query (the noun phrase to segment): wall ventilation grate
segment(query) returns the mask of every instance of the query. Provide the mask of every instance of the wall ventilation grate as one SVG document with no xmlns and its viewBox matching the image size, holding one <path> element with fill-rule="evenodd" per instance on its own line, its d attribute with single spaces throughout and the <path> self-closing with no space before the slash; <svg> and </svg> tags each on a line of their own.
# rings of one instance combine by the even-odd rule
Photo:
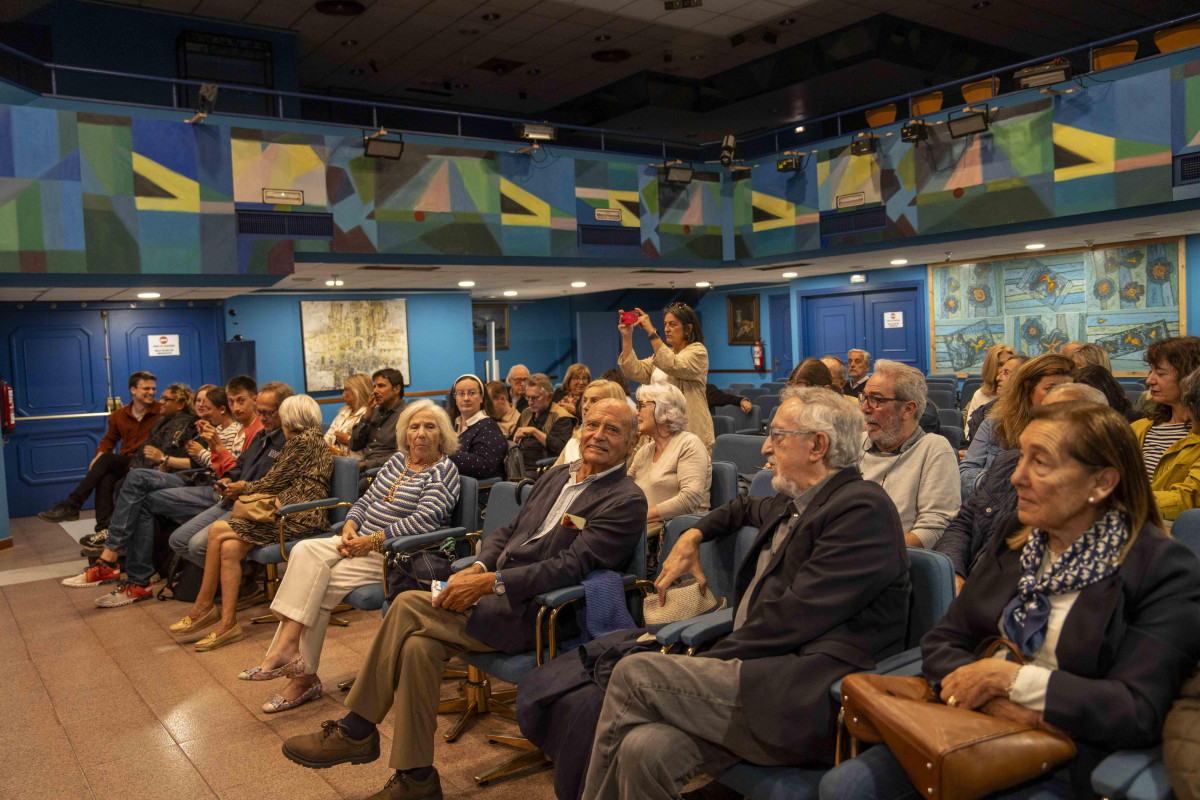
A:
<svg viewBox="0 0 1200 800">
<path fill-rule="evenodd" d="M 1190 153 L 1174 157 L 1174 185 L 1178 186 L 1192 184 L 1200 182 L 1200 153 Z"/>
<path fill-rule="evenodd" d="M 639 227 L 578 225 L 580 245 L 621 246 L 628 246 L 641 247 L 641 232 Z"/>
<path fill-rule="evenodd" d="M 822 215 L 820 219 L 820 234 L 822 238 L 833 236 L 850 234 L 884 228 L 887 222 L 886 209 L 881 206 L 877 207 L 846 212 Z"/>
<path fill-rule="evenodd" d="M 325 214 L 265 211 L 248 211 L 238 210 L 237 214 L 238 234 L 284 238 L 313 237 L 332 238 L 334 234 L 333 214 Z"/>
</svg>

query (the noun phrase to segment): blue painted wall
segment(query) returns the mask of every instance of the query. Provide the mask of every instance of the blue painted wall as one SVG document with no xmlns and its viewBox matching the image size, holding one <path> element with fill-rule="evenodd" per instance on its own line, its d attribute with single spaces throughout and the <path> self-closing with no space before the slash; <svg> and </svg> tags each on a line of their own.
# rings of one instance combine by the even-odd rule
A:
<svg viewBox="0 0 1200 800">
<path fill-rule="evenodd" d="M 258 381 L 282 380 L 298 391 L 304 390 L 304 376 L 300 304 L 302 300 L 406 299 L 410 372 L 406 393 L 447 389 L 457 376 L 472 370 L 472 351 L 470 301 L 465 293 L 442 294 L 302 295 L 265 295 L 238 297 L 226 301 L 226 310 L 237 310 L 237 317 L 225 316 L 225 334 L 230 339 L 235 333 L 256 342 Z M 338 404 L 322 405 L 325 421 L 330 421 L 340 408 Z M 318 398 L 340 396 L 340 392 L 313 393 Z"/>
<path fill-rule="evenodd" d="M 701 317 L 705 335 L 705 344 L 709 354 L 709 370 L 733 369 L 740 370 L 753 370 L 752 346 L 728 345 L 728 326 L 727 297 L 732 294 L 757 294 L 759 299 L 760 335 L 766 346 L 766 358 L 769 367 L 774 353 L 773 343 L 769 341 L 770 325 L 770 295 L 788 293 L 790 288 L 786 283 L 765 288 L 750 285 L 709 291 L 699 303 L 696 310 Z M 753 372 L 739 374 L 721 373 L 710 375 L 710 383 L 721 387 L 734 382 L 758 385 L 771 380 L 770 369 L 761 373 Z"/>
</svg>

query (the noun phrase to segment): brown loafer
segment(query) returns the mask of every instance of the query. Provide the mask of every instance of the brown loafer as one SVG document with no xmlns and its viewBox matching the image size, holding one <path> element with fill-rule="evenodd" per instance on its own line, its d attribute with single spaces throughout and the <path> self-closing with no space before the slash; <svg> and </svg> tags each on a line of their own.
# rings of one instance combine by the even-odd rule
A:
<svg viewBox="0 0 1200 800">
<path fill-rule="evenodd" d="M 283 754 L 290 760 L 303 766 L 315 769 L 321 769 L 345 763 L 356 764 L 370 763 L 380 757 L 380 738 L 377 730 L 361 741 L 352 740 L 345 729 L 335 720 L 324 721 L 320 732 L 290 737 L 282 745 Z"/>
<path fill-rule="evenodd" d="M 196 643 L 194 649 L 199 652 L 208 652 L 241 640 L 245 638 L 245 633 L 239 624 L 235 624 L 234 627 L 222 634 L 211 633 Z"/>
<path fill-rule="evenodd" d="M 435 768 L 430 776 L 422 781 L 416 781 L 410 776 L 398 771 L 394 773 L 385 786 L 378 792 L 370 796 L 367 800 L 443 800 L 443 795 L 440 783 L 440 776 Z"/>
<path fill-rule="evenodd" d="M 185 616 L 178 622 L 171 625 L 169 629 L 174 635 L 186 635 L 194 633 L 219 621 L 220 619 L 220 611 L 215 604 L 210 609 L 198 618 L 194 620 L 189 616 Z"/>
</svg>

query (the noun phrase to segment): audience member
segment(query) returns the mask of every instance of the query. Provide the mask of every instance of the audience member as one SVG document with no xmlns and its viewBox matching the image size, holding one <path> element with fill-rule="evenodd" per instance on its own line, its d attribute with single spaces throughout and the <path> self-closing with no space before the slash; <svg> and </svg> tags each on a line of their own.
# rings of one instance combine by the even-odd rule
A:
<svg viewBox="0 0 1200 800">
<path fill-rule="evenodd" d="M 846 386 L 847 371 L 845 362 L 839 357 L 832 355 L 827 355 L 820 359 L 830 371 L 832 382 L 844 393 Z"/>
<path fill-rule="evenodd" d="M 827 365 L 821 360 L 814 358 L 805 358 L 793 370 L 788 379 L 789 386 L 820 388 L 828 388 L 842 394 L 844 384 L 836 384 Z"/>
<path fill-rule="evenodd" d="M 598 379 L 590 383 L 584 391 L 579 402 L 582 412 L 586 418 L 587 411 L 593 403 L 601 399 L 608 399 L 625 400 L 625 394 L 619 385 L 614 382 L 604 379 Z M 572 463 L 580 457 L 580 444 L 581 428 L 577 427 L 570 438 L 560 452 L 553 466 Z"/>
<path fill-rule="evenodd" d="M 181 523 L 169 537 L 171 550 L 201 567 L 205 566 L 209 527 L 216 521 L 229 519 L 234 500 L 240 493 L 245 482 L 260 479 L 267 473 L 282 450 L 285 442 L 284 432 L 280 428 L 278 410 L 283 401 L 294 394 L 291 387 L 282 382 L 267 382 L 254 395 L 255 420 L 246 430 L 258 429 L 257 433 L 247 437 L 245 446 L 235 463 L 212 488 L 203 486 L 170 488 L 153 492 L 146 499 L 146 510 L 151 514 Z"/>
<path fill-rule="evenodd" d="M 224 388 L 209 384 L 197 389 L 195 405 L 198 418 L 195 424 L 200 436 L 190 440 L 186 444 L 190 465 L 196 468 L 210 470 L 210 475 L 216 474 L 212 461 L 212 452 L 205 445 L 209 431 L 218 438 L 224 448 L 237 454 L 241 451 L 240 435 L 244 426 L 230 411 L 227 393 Z M 180 468 L 172 463 L 173 467 Z"/>
<path fill-rule="evenodd" d="M 1074 365 L 1069 358 L 1055 353 L 1046 353 L 1023 364 L 1014 375 L 1009 378 L 1002 395 L 988 416 L 980 426 L 959 467 L 960 485 L 963 498 L 969 497 L 982 480 L 988 469 L 999 453 L 1017 446 L 1019 433 L 1029 422 L 1033 407 L 1042 403 L 1050 389 L 1059 384 L 1072 382 Z"/>
<path fill-rule="evenodd" d="M 933 549 L 943 553 L 954 563 L 956 590 L 960 588 L 993 537 L 994 532 L 1003 528 L 1008 516 L 1016 512 L 1017 504 L 1016 490 L 1010 480 L 1020 457 L 1019 449 L 1007 449 L 998 455 L 981 483 L 964 502 Z M 1105 406 L 1105 396 L 1097 389 L 1078 382 L 1055 385 L 1047 394 L 1044 404 L 1063 402 L 1088 402 Z M 1018 438 L 1021 431 L 1014 431 Z"/>
<path fill-rule="evenodd" d="M 512 523 L 485 537 L 476 564 L 454 575 L 431 605 L 429 592 L 403 592 L 390 607 L 345 704 L 351 709 L 341 720 L 323 722 L 320 732 L 288 738 L 282 747 L 285 757 L 310 768 L 374 761 L 380 754 L 380 737 L 376 727 L 395 704 L 395 722 L 389 766 L 397 771 L 379 797 L 440 797 L 440 777 L 433 766 L 438 694 L 448 658 L 464 651 L 525 652 L 533 648 L 536 610 L 533 597 L 556 588 L 576 584 L 593 570 L 626 568 L 639 541 L 646 514 L 646 501 L 640 489 L 625 474 L 625 460 L 637 436 L 633 415 L 624 402 L 602 399 L 590 407 L 584 422 L 582 458 L 573 464 L 553 468 L 537 482 Z"/>
<path fill-rule="evenodd" d="M 1069 358 L 1073 356 L 1077 350 L 1084 346 L 1083 342 L 1071 340 L 1063 344 L 1058 353 Z"/>
<path fill-rule="evenodd" d="M 1105 396 L 1108 405 L 1122 415 L 1131 423 L 1146 417 L 1135 411 L 1124 389 L 1107 368 L 1094 364 L 1086 364 L 1077 368 L 1073 376 L 1075 382 L 1096 388 Z"/>
<path fill-rule="evenodd" d="M 698 438 L 687 430 L 686 402 L 679 389 L 667 383 L 646 384 L 638 389 L 638 432 L 650 440 L 639 448 L 630 461 L 628 473 L 643 491 L 647 500 L 647 576 L 657 573 L 662 543 L 661 534 L 666 523 L 680 514 L 698 513 L 709 509 L 712 468 L 709 452 Z"/>
<path fill-rule="evenodd" d="M 710 452 L 715 439 L 705 391 L 708 369 L 708 355 L 699 318 L 691 307 L 683 303 L 673 303 L 664 312 L 664 334 L 661 338 L 646 314 L 640 309 L 634 309 L 639 318 L 634 325 L 618 324 L 623 346 L 617 363 L 628 379 L 645 384 L 653 382 L 655 371 L 666 374 L 668 382 L 680 389 L 687 401 L 687 414 L 690 431 L 697 435 Z M 641 361 L 635 355 L 632 343 L 633 327 L 639 327 L 647 333 L 654 353 Z"/>
<path fill-rule="evenodd" d="M 506 381 L 511 393 L 513 405 L 518 412 L 523 412 L 527 406 L 527 401 L 525 393 L 526 382 L 530 376 L 529 370 L 522 364 L 516 364 L 508 370 Z"/>
<path fill-rule="evenodd" d="M 1017 354 L 1008 358 L 997 371 L 996 379 L 997 393 L 997 398 L 976 408 L 974 412 L 969 415 L 967 423 L 967 439 L 968 445 L 974 439 L 979 427 L 997 401 L 999 396 L 1007 382 L 1023 363 L 1030 360 L 1028 356 Z"/>
<path fill-rule="evenodd" d="M 140 452 L 134 455 L 129 464 L 129 469 L 152 468 L 167 472 L 173 469 L 191 469 L 191 463 L 186 444 L 199 435 L 195 425 L 198 419 L 195 412 L 194 399 L 190 387 L 181 383 L 171 383 L 160 398 L 160 417 L 154 424 Z M 119 494 L 121 481 L 117 481 L 117 490 Z"/>
<path fill-rule="evenodd" d="M 705 384 L 706 402 L 711 413 L 715 412 L 716 408 L 725 405 L 734 405 L 739 407 L 743 413 L 750 413 L 753 403 L 746 397 L 732 394 L 718 388 L 712 384 Z"/>
<path fill-rule="evenodd" d="M 1091 797 L 1091 771 L 1111 750 L 1149 747 L 1160 740 L 1164 716 L 1200 656 L 1200 563 L 1187 547 L 1164 536 L 1134 435 L 1125 420 L 1113 410 L 1092 404 L 1062 403 L 1038 407 L 1020 436 L 1021 460 L 1012 478 L 1019 497 L 1018 511 L 988 548 L 944 619 L 922 639 L 923 675 L 945 703 L 1036 726 L 1051 725 L 1073 738 L 1078 752 L 1075 759 L 1004 797 Z M 881 744 L 833 769 L 821 781 L 820 798 L 912 798 L 918 794 L 889 748 Z M 1027 660 L 1023 666 L 1003 658 L 978 658 L 977 646 L 996 637 L 998 630 L 1018 645 Z"/>
<path fill-rule="evenodd" d="M 847 362 L 848 377 L 844 391 L 845 394 L 858 398 L 865 390 L 866 382 L 869 376 L 872 363 L 870 353 L 861 349 L 852 349 L 848 351 Z"/>
<path fill-rule="evenodd" d="M 372 374 L 373 389 L 365 411 L 359 422 L 353 427 L 349 444 L 350 450 L 361 452 L 360 470 L 367 470 L 382 466 L 396 451 L 396 422 L 403 407 L 404 377 L 400 371 L 392 368 L 383 368 Z M 365 488 L 366 480 L 360 481 L 360 495 Z"/>
<path fill-rule="evenodd" d="M 1200 506 L 1200 368 L 1187 375 L 1179 384 L 1181 402 L 1192 421 L 1189 431 L 1182 437 L 1173 442 L 1162 451 L 1151 477 L 1151 485 L 1160 513 L 1165 520 L 1172 521 L 1184 511 Z M 1151 420 L 1141 420 L 1132 424 L 1132 429 L 1145 454 L 1145 442 L 1152 428 Z"/>
<path fill-rule="evenodd" d="M 619 385 L 624 393 L 624 398 L 632 410 L 636 411 L 636 402 L 631 394 L 629 383 L 619 368 L 611 368 L 604 371 L 601 375 L 601 379 L 611 381 Z"/>
<path fill-rule="evenodd" d="M 370 378 L 363 374 L 351 374 L 343 382 L 343 391 L 342 396 L 345 404 L 338 412 L 323 436 L 335 455 L 347 456 L 362 460 L 362 453 L 350 450 L 350 441 L 353 430 L 367 411 L 373 388 Z"/>
<path fill-rule="evenodd" d="M 557 456 L 570 439 L 574 428 L 574 417 L 551 401 L 553 387 L 548 377 L 541 373 L 536 373 L 528 378 L 525 384 L 526 409 L 522 412 L 512 439 L 521 450 L 526 478 L 537 478 L 537 461 Z"/>
<path fill-rule="evenodd" d="M 242 639 L 244 634 L 236 619 L 237 602 L 242 579 L 241 560 L 250 549 L 314 535 L 327 529 L 327 512 L 323 509 L 313 509 L 288 515 L 281 524 L 276 510 L 261 518 L 236 516 L 213 523 L 210 527 L 203 581 L 195 601 L 186 616 L 169 628 L 173 633 L 189 636 L 219 621 L 218 628 L 195 644 L 196 651 L 210 651 Z M 329 496 L 334 458 L 321 433 L 322 420 L 319 405 L 309 395 L 295 395 L 284 400 L 279 409 L 279 424 L 286 440 L 282 450 L 269 471 L 261 479 L 242 483 L 238 496 L 263 495 L 256 503 L 269 503 L 276 509 L 288 504 L 309 502 Z M 219 586 L 222 593 L 221 610 L 213 602 Z"/>
<path fill-rule="evenodd" d="M 262 422 L 259 418 L 256 407 L 256 399 L 259 389 L 254 379 L 246 375 L 239 375 L 228 381 L 225 388 L 230 412 L 242 425 L 242 432 L 236 437 L 233 447 L 226 446 L 216 430 L 202 423 L 198 423 L 198 428 L 208 443 L 213 468 L 217 475 L 221 476 L 234 466 L 241 452 L 245 450 L 255 435 L 262 430 Z M 294 392 L 285 384 L 275 384 L 287 388 L 285 396 L 289 396 Z M 282 396 L 276 400 L 282 402 Z"/>
<path fill-rule="evenodd" d="M 1069 356 L 1079 369 L 1089 365 L 1097 365 L 1111 372 L 1111 361 L 1108 352 L 1098 345 L 1091 343 L 1084 343 L 1072 353 Z"/>
<path fill-rule="evenodd" d="M 473 374 L 464 374 L 455 381 L 447 401 L 449 416 L 458 439 L 457 449 L 450 454 L 450 458 L 461 474 L 481 480 L 494 477 L 501 477 L 504 473 L 504 461 L 508 446 L 507 440 L 492 416 L 491 400 L 487 394 L 483 381 Z M 397 430 L 399 442 L 405 428 L 403 414 Z"/>
<path fill-rule="evenodd" d="M 552 401 L 563 408 L 576 419 L 576 425 L 583 419 L 579 407 L 579 402 L 584 390 L 591 381 L 591 373 L 587 366 L 581 363 L 576 363 L 567 368 L 561 387 L 554 392 Z"/>
<path fill-rule="evenodd" d="M 47 522 L 59 522 L 77 520 L 82 506 L 91 494 L 95 491 L 95 531 L 107 529 L 112 514 L 116 483 L 125 475 L 134 456 L 140 451 L 160 413 L 160 405 L 155 403 L 156 389 L 156 377 L 149 372 L 138 371 L 131 374 L 128 381 L 131 402 L 116 409 L 109 414 L 106 433 L 99 444 L 85 476 L 69 495 L 50 509 L 39 513 L 38 517 Z"/>
<path fill-rule="evenodd" d="M 861 469 L 863 477 L 882 486 L 896 506 L 908 546 L 932 548 L 961 504 L 956 488 L 957 457 L 947 439 L 939 435 L 931 435 L 920 429 L 917 418 L 928 402 L 924 375 L 915 368 L 894 361 L 880 359 L 865 386 L 860 401 L 866 422 Z"/>
<path fill-rule="evenodd" d="M 1015 351 L 1007 344 L 996 344 L 989 348 L 981 370 L 981 386 L 976 391 L 970 400 L 964 412 L 964 432 L 968 431 L 965 422 L 979 407 L 995 401 L 999 395 L 998 373 L 1004 364 L 1015 355 Z"/>
<path fill-rule="evenodd" d="M 270 607 L 281 622 L 261 665 L 238 674 L 241 680 L 264 681 L 284 677 L 291 680 L 262 707 L 266 714 L 292 709 L 322 695 L 323 687 L 317 674 L 324 637 L 332 609 L 355 588 L 379 582 L 384 563 L 383 542 L 396 537 L 428 533 L 446 525 L 459 498 L 459 472 L 450 456 L 460 449 L 460 441 L 446 412 L 428 399 L 409 404 L 400 415 L 398 449 L 350 511 L 339 536 L 313 538 L 298 542 L 292 551 L 284 577 Z"/>
<path fill-rule="evenodd" d="M 492 410 L 492 416 L 506 439 L 511 437 L 517 426 L 520 414 L 511 403 L 507 387 L 501 381 L 491 381 L 486 384 L 487 394 L 491 400 Z"/>
<path fill-rule="evenodd" d="M 741 497 L 709 513 L 675 543 L 655 584 L 661 599 L 669 603 L 671 584 L 689 572 L 704 586 L 699 544 L 732 536 L 745 524 L 761 530 L 737 577 L 733 630 L 697 657 L 651 652 L 629 655 L 618 661 L 609 681 L 586 774 L 584 798 L 677 798 L 685 783 L 700 772 L 717 775 L 742 759 L 762 765 L 832 764 L 837 706 L 829 697 L 829 686 L 850 672 L 869 667 L 902 646 L 910 587 L 903 531 L 892 502 L 876 484 L 863 480 L 856 467 L 861 455 L 861 415 L 825 389 L 798 389 L 798 395 L 782 402 L 763 450 L 775 470 L 773 485 L 780 494 L 769 498 Z"/>
<path fill-rule="evenodd" d="M 1134 430 L 1138 440 L 1148 475 L 1152 481 L 1159 462 L 1165 452 L 1192 431 L 1193 421 L 1188 408 L 1183 402 L 1180 386 L 1182 379 L 1200 367 L 1200 339 L 1191 335 L 1160 340 L 1148 346 L 1144 359 L 1150 367 L 1145 384 L 1155 404 L 1147 413 L 1147 419 L 1134 424 Z"/>
</svg>

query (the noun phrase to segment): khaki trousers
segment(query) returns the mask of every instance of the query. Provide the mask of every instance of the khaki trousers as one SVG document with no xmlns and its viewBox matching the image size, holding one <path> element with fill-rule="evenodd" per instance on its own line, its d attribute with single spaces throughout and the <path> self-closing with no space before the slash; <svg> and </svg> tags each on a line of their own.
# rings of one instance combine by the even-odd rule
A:
<svg viewBox="0 0 1200 800">
<path fill-rule="evenodd" d="M 442 674 L 450 657 L 465 652 L 488 652 L 494 649 L 465 634 L 470 612 L 458 613 L 432 607 L 429 591 L 409 591 L 398 596 L 387 613 L 349 695 L 347 705 L 352 711 L 377 724 L 395 707 L 395 727 L 389 765 L 392 769 L 410 769 L 432 765 Z"/>
</svg>

